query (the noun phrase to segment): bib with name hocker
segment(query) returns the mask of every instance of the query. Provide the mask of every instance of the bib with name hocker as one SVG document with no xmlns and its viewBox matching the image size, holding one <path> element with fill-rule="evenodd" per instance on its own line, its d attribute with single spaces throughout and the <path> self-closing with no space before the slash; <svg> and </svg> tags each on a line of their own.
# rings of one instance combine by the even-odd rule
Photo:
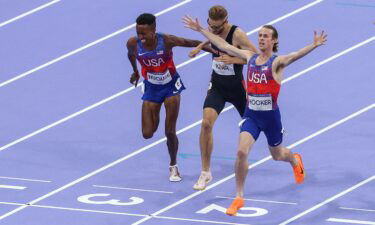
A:
<svg viewBox="0 0 375 225">
<path fill-rule="evenodd" d="M 249 104 L 248 105 L 249 109 L 256 111 L 268 111 L 272 110 L 272 98 L 271 94 L 267 94 L 269 95 L 250 95 L 248 96 L 248 100 Z"/>
</svg>

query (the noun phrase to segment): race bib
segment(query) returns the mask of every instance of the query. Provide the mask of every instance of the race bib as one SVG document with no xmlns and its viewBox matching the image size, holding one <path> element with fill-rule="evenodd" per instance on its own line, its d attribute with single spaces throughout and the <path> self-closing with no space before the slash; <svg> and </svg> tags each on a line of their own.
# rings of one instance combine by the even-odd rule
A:
<svg viewBox="0 0 375 225">
<path fill-rule="evenodd" d="M 249 95 L 248 97 L 249 103 L 248 105 L 249 109 L 256 111 L 267 111 L 272 110 L 272 96 L 270 95 L 256 95 L 258 96 Z"/>
<path fill-rule="evenodd" d="M 233 64 L 226 64 L 222 62 L 220 62 L 213 60 L 212 63 L 212 68 L 217 74 L 222 75 L 235 75 L 234 68 Z"/>
<path fill-rule="evenodd" d="M 165 73 L 147 72 L 148 81 L 153 84 L 161 85 L 169 83 L 172 79 L 171 74 L 170 75 L 169 71 L 168 69 Z"/>
</svg>

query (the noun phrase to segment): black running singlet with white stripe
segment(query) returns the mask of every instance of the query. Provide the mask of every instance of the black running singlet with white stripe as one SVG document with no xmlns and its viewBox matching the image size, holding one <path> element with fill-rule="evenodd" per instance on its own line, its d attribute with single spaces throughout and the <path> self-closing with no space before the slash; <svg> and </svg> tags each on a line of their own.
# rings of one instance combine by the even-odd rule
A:
<svg viewBox="0 0 375 225">
<path fill-rule="evenodd" d="M 212 70 L 211 80 L 208 92 L 204 104 L 204 108 L 209 107 L 215 109 L 219 115 L 224 107 L 226 102 L 232 103 L 236 108 L 242 118 L 244 111 L 246 107 L 246 93 L 244 87 L 242 69 L 243 71 L 243 65 L 237 64 L 226 64 L 212 60 Z M 233 35 L 237 27 L 233 24 L 225 40 L 231 45 L 233 41 Z M 212 58 L 218 57 L 225 52 L 219 50 L 215 45 L 211 44 L 211 46 L 216 52 L 212 54 Z"/>
</svg>

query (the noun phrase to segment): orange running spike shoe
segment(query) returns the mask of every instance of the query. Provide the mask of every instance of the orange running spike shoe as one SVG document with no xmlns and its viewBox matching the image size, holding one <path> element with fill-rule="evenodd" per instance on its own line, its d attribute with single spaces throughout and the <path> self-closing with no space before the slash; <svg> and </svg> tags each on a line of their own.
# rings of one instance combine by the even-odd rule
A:
<svg viewBox="0 0 375 225">
<path fill-rule="evenodd" d="M 296 154 L 293 154 L 294 157 L 297 161 L 298 163 L 299 164 L 294 167 L 293 167 L 295 179 L 297 184 L 302 184 L 304 180 L 306 173 L 305 175 L 305 170 L 303 165 L 302 158 L 300 154 L 294 153 Z"/>
<path fill-rule="evenodd" d="M 233 201 L 229 208 L 226 210 L 226 214 L 230 216 L 235 216 L 237 215 L 237 211 L 242 207 L 244 206 L 244 199 L 239 197 L 236 197 Z"/>
</svg>

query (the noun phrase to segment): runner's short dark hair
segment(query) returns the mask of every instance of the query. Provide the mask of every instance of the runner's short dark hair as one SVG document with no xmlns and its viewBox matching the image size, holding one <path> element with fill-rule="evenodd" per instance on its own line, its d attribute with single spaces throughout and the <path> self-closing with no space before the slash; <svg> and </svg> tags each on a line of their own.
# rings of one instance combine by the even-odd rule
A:
<svg viewBox="0 0 375 225">
<path fill-rule="evenodd" d="M 137 25 L 152 25 L 156 23 L 156 17 L 152 14 L 148 13 L 144 13 L 140 15 L 139 15 L 136 20 Z"/>
</svg>

